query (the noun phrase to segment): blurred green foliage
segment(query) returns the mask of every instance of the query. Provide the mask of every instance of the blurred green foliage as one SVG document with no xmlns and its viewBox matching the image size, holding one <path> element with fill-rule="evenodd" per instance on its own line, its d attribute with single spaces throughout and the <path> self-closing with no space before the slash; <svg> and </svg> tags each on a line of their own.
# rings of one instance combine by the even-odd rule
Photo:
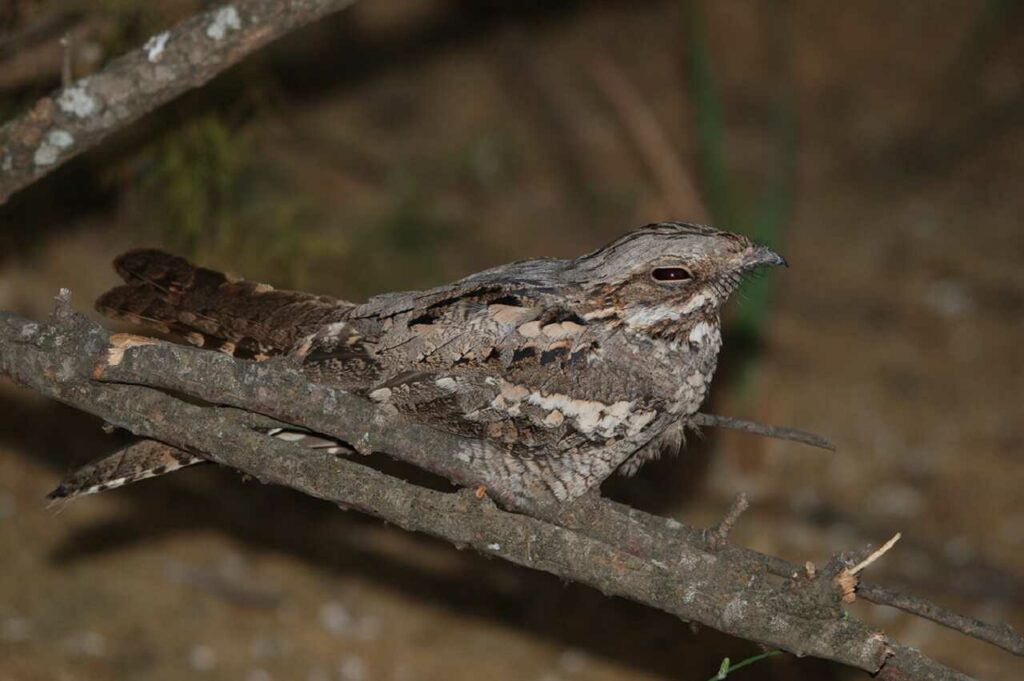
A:
<svg viewBox="0 0 1024 681">
<path fill-rule="evenodd" d="M 105 18 L 111 30 L 104 36 L 104 46 L 106 53 L 115 56 L 136 48 L 151 35 L 185 17 L 204 8 L 208 4 L 198 0 L 147 1 L 142 3 L 137 0 L 76 0 L 72 3 L 77 8 L 94 16 Z"/>
<path fill-rule="evenodd" d="M 436 177 L 404 171 L 386 181 L 380 196 L 358 217 L 350 217 L 346 224 L 337 224 L 314 206 L 321 205 L 258 147 L 259 129 L 250 125 L 239 130 L 219 112 L 194 115 L 143 150 L 136 159 L 139 179 L 134 194 L 139 219 L 147 219 L 152 238 L 166 248 L 199 261 L 234 269 L 281 286 L 322 290 L 349 297 L 361 297 L 382 291 L 431 285 L 444 277 L 445 246 L 456 234 L 457 223 L 444 215 L 431 198 Z M 483 150 L 471 147 L 468 167 L 463 153 L 442 175 L 467 173 L 472 180 L 486 185 L 503 172 L 504 161 L 480 156 L 499 153 L 487 143 Z"/>
<path fill-rule="evenodd" d="M 728 167 L 726 147 L 726 122 L 714 72 L 714 62 L 700 0 L 683 0 L 688 95 L 693 105 L 693 127 L 697 143 L 700 183 L 704 199 L 713 222 L 719 227 L 743 233 L 760 243 L 781 250 L 795 197 L 797 141 L 796 106 L 794 95 L 785 81 L 777 84 L 770 127 L 775 151 L 770 168 L 766 169 L 760 182 L 764 189 L 759 193 L 737 188 L 740 183 Z M 737 313 L 729 321 L 729 332 L 744 350 L 739 371 L 735 374 L 742 390 L 747 387 L 752 363 L 771 305 L 772 291 L 770 278 L 754 276 L 746 282 L 741 292 Z M 788 42 L 779 19 L 765 24 L 776 61 L 783 64 L 787 61 Z M 781 15 L 783 0 L 772 0 L 773 16 Z"/>
<path fill-rule="evenodd" d="M 358 297 L 363 297 L 384 291 L 409 289 L 439 284 L 444 277 L 444 252 L 446 244 L 454 240 L 458 224 L 445 216 L 427 196 L 414 177 L 405 176 L 395 180 L 388 189 L 386 201 L 381 213 L 357 222 L 350 234 L 349 246 L 341 267 L 346 293 Z"/>
<path fill-rule="evenodd" d="M 219 245 L 228 245 L 237 231 L 237 218 L 233 210 L 232 199 L 240 181 L 240 175 L 245 164 L 246 148 L 242 140 L 234 139 L 227 127 L 216 115 L 205 115 L 186 122 L 184 126 L 160 139 L 149 152 L 148 170 L 143 177 L 142 188 L 148 199 L 160 208 L 153 212 L 158 221 L 156 225 L 165 244 L 179 251 L 194 255 L 200 246 L 213 245 L 202 241 L 214 240 Z"/>
<path fill-rule="evenodd" d="M 303 284 L 303 261 L 332 253 L 328 242 L 307 227 L 319 223 L 318 215 L 291 185 L 288 179 L 273 171 L 273 164 L 264 163 L 248 132 L 237 132 L 219 113 L 207 113 L 188 119 L 181 127 L 168 132 L 140 153 L 138 162 L 141 169 L 136 198 L 154 238 L 167 248 L 197 259 L 233 265 L 244 264 L 246 270 L 263 276 L 270 275 L 280 285 L 299 285 Z"/>
<path fill-rule="evenodd" d="M 517 171 L 519 162 L 515 154 L 516 148 L 510 133 L 503 128 L 489 128 L 475 132 L 457 152 L 453 162 L 456 175 L 471 184 L 474 188 L 487 193 L 505 190 Z"/>
</svg>

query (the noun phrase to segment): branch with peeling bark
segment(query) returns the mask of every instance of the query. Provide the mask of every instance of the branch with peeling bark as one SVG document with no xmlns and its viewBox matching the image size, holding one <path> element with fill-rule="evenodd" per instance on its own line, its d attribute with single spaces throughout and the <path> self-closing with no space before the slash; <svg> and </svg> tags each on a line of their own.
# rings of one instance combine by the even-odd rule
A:
<svg viewBox="0 0 1024 681">
<path fill-rule="evenodd" d="M 352 5 L 355 0 L 235 0 L 185 19 L 172 28 L 150 38 L 143 46 L 122 56 L 97 73 L 74 81 L 36 102 L 32 109 L 0 127 L 0 205 L 12 194 L 35 181 L 122 128 L 188 90 L 199 87 L 247 55 L 295 29 Z"/>
<path fill-rule="evenodd" d="M 841 555 L 813 574 L 787 562 L 725 543 L 745 504 L 739 499 L 724 521 L 709 533 L 624 507 L 593 494 L 562 508 L 533 508 L 517 499 L 501 499 L 498 504 L 469 490 L 477 481 L 474 471 L 460 468 L 447 434 L 384 413 L 356 396 L 305 381 L 287 362 L 247 362 L 216 353 L 133 336 L 114 335 L 70 312 L 65 298 L 51 320 L 40 324 L 10 315 L 0 315 L 0 372 L 46 395 L 86 411 L 142 437 L 197 454 L 270 483 L 285 485 L 316 497 L 531 568 L 546 571 L 773 648 L 828 659 L 891 678 L 964 679 L 962 675 L 882 635 L 843 612 L 840 575 L 850 575 L 859 559 Z M 366 451 L 379 451 L 441 474 L 468 488 L 458 493 L 446 493 L 415 486 L 362 464 L 359 457 L 341 458 L 266 436 L 256 428 L 269 418 L 343 439 Z M 868 597 L 874 588 L 887 601 L 1020 653 L 1022 638 L 1010 629 L 984 625 L 963 629 L 953 614 L 915 598 L 860 584 L 857 593 Z"/>
</svg>

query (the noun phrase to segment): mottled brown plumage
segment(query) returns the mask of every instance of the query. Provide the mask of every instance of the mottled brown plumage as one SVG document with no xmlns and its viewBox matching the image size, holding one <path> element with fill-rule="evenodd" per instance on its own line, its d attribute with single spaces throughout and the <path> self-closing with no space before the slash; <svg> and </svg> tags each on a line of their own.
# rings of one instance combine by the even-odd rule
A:
<svg viewBox="0 0 1024 681">
<path fill-rule="evenodd" d="M 526 493 L 563 501 L 579 496 L 617 469 L 630 474 L 664 447 L 678 446 L 686 420 L 698 410 L 712 378 L 720 346 L 719 311 L 744 274 L 759 266 L 784 264 L 781 257 L 741 236 L 698 225 L 667 222 L 645 226 L 598 250 L 575 259 L 542 258 L 500 266 L 431 290 L 384 294 L 359 304 L 237 280 L 158 251 L 132 251 L 115 262 L 126 283 L 101 297 L 96 307 L 106 314 L 179 335 L 195 344 L 257 358 L 290 353 L 313 381 L 328 383 L 365 396 L 385 409 L 409 415 L 435 427 L 477 439 L 479 446 L 455 454 Z"/>
</svg>

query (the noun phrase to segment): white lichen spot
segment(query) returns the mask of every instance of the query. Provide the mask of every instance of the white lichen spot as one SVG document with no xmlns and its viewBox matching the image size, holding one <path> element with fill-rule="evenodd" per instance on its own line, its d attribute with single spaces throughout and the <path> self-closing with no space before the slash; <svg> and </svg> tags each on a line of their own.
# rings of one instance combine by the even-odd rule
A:
<svg viewBox="0 0 1024 681">
<path fill-rule="evenodd" d="M 151 63 L 155 63 L 159 61 L 165 49 L 167 43 L 170 36 L 169 32 L 166 31 L 150 37 L 142 49 L 146 50 L 147 60 Z"/>
<path fill-rule="evenodd" d="M 501 549 L 501 545 L 498 543 L 488 543 L 487 546 L 488 550 L 494 551 L 498 551 Z"/>
<path fill-rule="evenodd" d="M 4 172 L 10 172 L 13 168 L 13 157 L 9 154 L 4 156 L 0 169 Z"/>
<path fill-rule="evenodd" d="M 735 598 L 726 605 L 722 613 L 722 619 L 724 623 L 729 624 L 740 621 L 744 616 L 748 604 L 743 600 L 739 598 Z"/>
<path fill-rule="evenodd" d="M 75 116 L 79 118 L 85 118 L 96 112 L 99 108 L 96 99 L 88 93 L 84 85 L 77 85 L 65 89 L 57 99 L 57 103 L 60 109 L 66 114 Z"/>
<path fill-rule="evenodd" d="M 74 140 L 73 136 L 65 130 L 54 130 L 49 134 L 48 139 L 49 143 L 60 149 L 64 149 L 69 147 L 73 144 Z"/>
<path fill-rule="evenodd" d="M 241 21 L 238 13 L 236 9 L 233 5 L 229 5 L 218 10 L 212 23 L 207 27 L 206 34 L 209 38 L 219 41 L 231 30 L 239 30 L 241 27 Z"/>
<path fill-rule="evenodd" d="M 467 443 L 463 446 L 458 448 L 455 452 L 455 458 L 462 463 L 469 463 L 473 461 L 476 455 L 471 444 Z"/>
<path fill-rule="evenodd" d="M 62 130 L 55 130 L 50 132 L 37 149 L 33 158 L 35 165 L 40 166 L 47 166 L 56 163 L 61 151 L 69 147 L 74 143 L 74 139 L 72 135 L 66 131 Z"/>
</svg>

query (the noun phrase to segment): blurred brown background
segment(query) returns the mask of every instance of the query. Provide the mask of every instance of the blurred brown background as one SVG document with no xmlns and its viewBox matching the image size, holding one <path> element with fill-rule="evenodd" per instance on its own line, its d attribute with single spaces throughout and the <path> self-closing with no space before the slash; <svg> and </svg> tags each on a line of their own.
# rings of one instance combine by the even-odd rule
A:
<svg viewBox="0 0 1024 681">
<path fill-rule="evenodd" d="M 978 617 L 1024 626 L 1024 234 L 1024 6 L 1012 0 L 619 2 L 362 0 L 350 11 L 299 32 L 148 118 L 0 206 L 0 308 L 42 317 L 58 287 L 69 286 L 80 311 L 116 279 L 108 262 L 124 248 L 155 244 L 254 279 L 355 299 L 380 291 L 430 286 L 509 259 L 583 253 L 635 226 L 661 218 L 702 219 L 774 244 L 793 265 L 750 284 L 731 307 L 724 362 L 713 390 L 713 411 L 828 433 L 841 447 L 835 456 L 784 443 L 719 432 L 607 492 L 694 525 L 713 522 L 738 490 L 753 498 L 733 540 L 792 560 L 824 562 L 832 552 L 905 536 L 869 575 Z M 726 655 L 735 661 L 759 652 L 752 644 L 688 626 L 664 614 L 430 541 L 283 490 L 244 482 L 231 471 L 197 468 L 52 510 L 43 498 L 67 469 L 119 445 L 94 419 L 0 384 L 0 679 L 211 679 L 345 681 L 440 679 L 707 679 Z M 193 0 L 8 0 L 0 3 L 0 120 L 5 120 L 60 83 L 61 35 L 70 31 L 73 69 L 80 76 L 207 4 Z M 988 680 L 1024 678 L 1021 659 L 892 610 L 857 603 L 854 613 L 950 665 Z M 865 676 L 830 665 L 781 655 L 735 674 L 748 679 L 851 679 Z"/>
</svg>

